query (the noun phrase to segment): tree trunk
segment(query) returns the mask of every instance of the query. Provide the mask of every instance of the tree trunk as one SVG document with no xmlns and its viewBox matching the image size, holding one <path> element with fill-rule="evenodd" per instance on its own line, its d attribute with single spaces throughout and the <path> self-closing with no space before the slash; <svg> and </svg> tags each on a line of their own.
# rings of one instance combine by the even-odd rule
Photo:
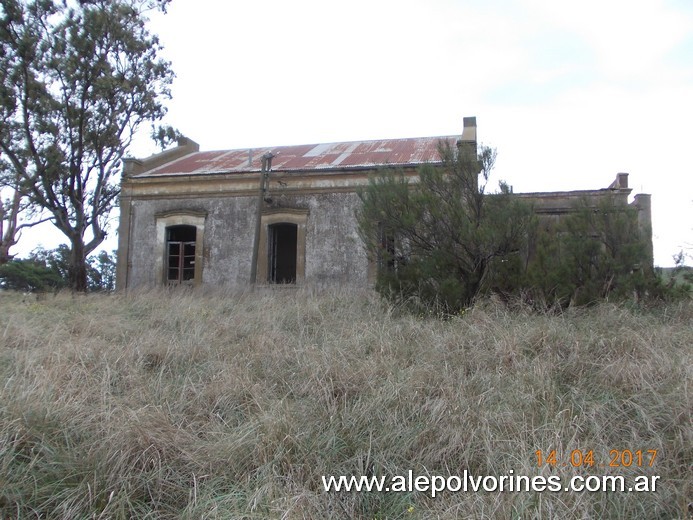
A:
<svg viewBox="0 0 693 520">
<path fill-rule="evenodd" d="M 4 243 L 5 242 L 0 242 L 0 265 L 2 265 L 9 262 L 12 258 L 9 254 L 9 246 Z"/>
<path fill-rule="evenodd" d="M 80 236 L 79 238 L 71 241 L 70 262 L 68 273 L 68 282 L 70 287 L 73 292 L 87 292 L 88 287 L 87 282 L 87 266 L 84 243 Z"/>
<path fill-rule="evenodd" d="M 16 245 L 17 223 L 20 210 L 21 195 L 19 191 L 15 188 L 11 205 L 7 208 L 0 199 L 0 265 L 4 264 L 12 260 L 13 256 L 9 252 L 10 248 Z M 15 182 L 18 183 L 18 178 Z"/>
</svg>

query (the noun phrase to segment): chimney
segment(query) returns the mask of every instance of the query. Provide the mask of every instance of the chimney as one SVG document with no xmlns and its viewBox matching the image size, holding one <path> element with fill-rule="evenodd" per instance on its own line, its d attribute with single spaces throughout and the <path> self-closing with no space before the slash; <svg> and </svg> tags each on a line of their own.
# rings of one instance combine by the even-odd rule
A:
<svg viewBox="0 0 693 520">
<path fill-rule="evenodd" d="M 464 117 L 463 122 L 463 132 L 461 137 L 462 141 L 472 141 L 476 144 L 477 138 L 477 132 L 476 117 Z"/>
<path fill-rule="evenodd" d="M 123 160 L 122 177 L 127 178 L 142 173 L 143 169 L 143 161 L 135 158 L 125 158 Z"/>
<path fill-rule="evenodd" d="M 477 157 L 477 147 L 476 124 L 476 117 L 465 117 L 463 121 L 464 125 L 463 132 L 461 138 L 457 140 L 457 146 L 459 152 L 463 150 L 474 157 Z"/>
<path fill-rule="evenodd" d="M 628 189 L 628 179 L 629 173 L 618 173 L 615 180 L 609 187 L 609 189 Z"/>
</svg>

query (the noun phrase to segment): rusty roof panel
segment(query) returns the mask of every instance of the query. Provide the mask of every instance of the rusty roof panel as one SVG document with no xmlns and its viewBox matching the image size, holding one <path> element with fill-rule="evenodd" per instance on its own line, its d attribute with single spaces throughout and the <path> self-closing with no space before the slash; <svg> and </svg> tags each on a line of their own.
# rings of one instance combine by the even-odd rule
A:
<svg viewBox="0 0 693 520">
<path fill-rule="evenodd" d="M 143 173 L 139 176 L 208 174 L 231 173 L 245 173 L 261 171 L 262 157 L 266 152 L 273 152 L 275 156 L 272 162 L 272 171 L 322 171 L 365 168 L 387 165 L 400 166 L 439 162 L 438 146 L 441 140 L 454 143 L 460 136 L 445 136 L 443 137 L 431 137 L 333 143 L 203 152 L 196 152 Z"/>
</svg>

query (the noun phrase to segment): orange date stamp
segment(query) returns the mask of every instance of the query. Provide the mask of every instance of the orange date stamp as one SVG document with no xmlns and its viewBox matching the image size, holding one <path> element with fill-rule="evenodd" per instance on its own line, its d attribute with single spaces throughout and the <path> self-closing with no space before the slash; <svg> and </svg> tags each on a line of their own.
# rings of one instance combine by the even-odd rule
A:
<svg viewBox="0 0 693 520">
<path fill-rule="evenodd" d="M 633 450 L 625 449 L 623 450 L 613 449 L 609 451 L 609 455 L 603 460 L 596 460 L 593 450 L 585 450 L 575 449 L 561 457 L 557 455 L 557 449 L 545 451 L 539 450 L 535 451 L 536 460 L 539 467 L 546 465 L 554 467 L 566 467 L 570 466 L 575 467 L 653 467 L 658 453 L 657 449 L 641 450 Z"/>
</svg>

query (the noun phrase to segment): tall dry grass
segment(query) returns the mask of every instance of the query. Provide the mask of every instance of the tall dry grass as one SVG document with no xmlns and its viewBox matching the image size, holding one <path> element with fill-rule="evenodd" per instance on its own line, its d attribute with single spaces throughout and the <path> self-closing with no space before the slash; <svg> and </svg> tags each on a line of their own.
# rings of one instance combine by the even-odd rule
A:
<svg viewBox="0 0 693 520">
<path fill-rule="evenodd" d="M 688 518 L 693 454 L 691 382 L 693 333 L 693 305 L 689 302 L 646 311 L 606 304 L 553 317 L 484 302 L 461 317 L 445 321 L 409 316 L 387 306 L 371 294 L 345 291 L 322 294 L 283 291 L 272 294 L 200 294 L 177 292 L 80 297 L 62 296 L 26 302 L 20 295 L 0 293 L 0 515 L 4 518 L 625 518 Z M 561 475 L 566 480 L 574 474 L 660 475 L 656 493 L 496 492 L 442 493 L 432 499 L 425 493 L 324 493 L 321 475 L 461 474 L 465 469 L 475 475 Z M 534 451 L 553 449 L 564 462 L 573 449 L 593 450 L 596 459 L 607 462 L 609 449 L 659 450 L 654 467 L 606 468 L 538 467 Z"/>
</svg>

